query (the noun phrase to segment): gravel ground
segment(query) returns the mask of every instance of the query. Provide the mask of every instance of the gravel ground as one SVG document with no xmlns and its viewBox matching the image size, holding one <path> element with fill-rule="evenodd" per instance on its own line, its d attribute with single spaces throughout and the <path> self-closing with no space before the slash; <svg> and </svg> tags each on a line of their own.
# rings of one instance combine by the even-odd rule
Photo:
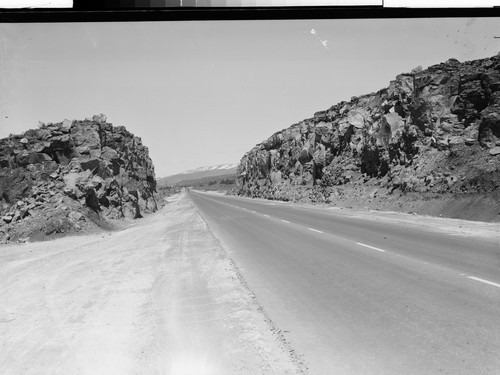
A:
<svg viewBox="0 0 500 375">
<path fill-rule="evenodd" d="M 296 355 L 264 313 L 221 244 L 211 233 L 188 199 L 183 195 L 172 198 L 163 210 L 122 231 L 70 237 L 42 242 L 0 246 L 0 276 L 2 280 L 0 291 L 0 335 L 2 343 L 0 366 L 2 374 L 264 374 L 294 374 L 303 372 Z"/>
</svg>

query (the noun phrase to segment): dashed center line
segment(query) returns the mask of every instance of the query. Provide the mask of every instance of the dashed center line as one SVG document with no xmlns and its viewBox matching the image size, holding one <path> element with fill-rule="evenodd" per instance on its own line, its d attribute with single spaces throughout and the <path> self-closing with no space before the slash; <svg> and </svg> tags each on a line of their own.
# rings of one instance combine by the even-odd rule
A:
<svg viewBox="0 0 500 375">
<path fill-rule="evenodd" d="M 483 279 L 472 276 L 467 276 L 467 278 L 480 282 L 490 285 L 500 288 L 500 284 L 499 284 Z"/>
<path fill-rule="evenodd" d="M 499 288 L 500 288 L 500 284 L 487 280 L 473 276 L 467 276 L 464 274 L 460 274 L 460 276 L 465 276 L 469 279 L 483 283 L 489 285 Z M 369 245 L 357 242 L 356 243 L 357 245 L 381 252 L 386 252 L 386 250 L 382 249 Z M 225 204 L 236 208 L 240 208 L 244 210 L 252 213 L 257 214 L 257 212 L 252 210 L 227 203 L 223 203 Z M 321 231 L 313 228 L 308 227 L 307 229 L 314 232 L 321 233 L 325 233 Z M 290 221 L 282 219 L 279 219 L 283 222 L 286 223 L 290 223 Z M 272 216 L 265 214 L 261 214 L 266 217 L 270 217 Z M 425 262 L 425 264 L 430 264 L 427 262 Z M 274 204 L 269 204 L 272 205 L 276 205 Z"/>
<path fill-rule="evenodd" d="M 311 228 L 308 227 L 307 229 L 311 231 L 313 231 L 319 233 L 324 233 L 322 231 Z"/>
<path fill-rule="evenodd" d="M 361 243 L 358 242 L 355 244 L 365 247 L 381 252 L 385 252 L 387 251 L 376 247 L 375 247 Z"/>
</svg>

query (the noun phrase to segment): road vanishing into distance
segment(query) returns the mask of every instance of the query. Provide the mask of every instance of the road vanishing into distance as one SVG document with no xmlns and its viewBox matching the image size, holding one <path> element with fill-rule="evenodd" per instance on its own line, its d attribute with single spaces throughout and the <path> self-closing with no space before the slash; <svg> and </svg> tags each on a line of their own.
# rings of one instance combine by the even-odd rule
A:
<svg viewBox="0 0 500 375">
<path fill-rule="evenodd" d="M 306 363 L 310 374 L 500 374 L 500 248 L 498 239 L 454 235 L 418 227 L 343 216 L 340 210 L 301 207 L 277 202 L 200 193 L 191 191 L 189 196 L 211 230 L 222 240 L 263 310 Z"/>
</svg>

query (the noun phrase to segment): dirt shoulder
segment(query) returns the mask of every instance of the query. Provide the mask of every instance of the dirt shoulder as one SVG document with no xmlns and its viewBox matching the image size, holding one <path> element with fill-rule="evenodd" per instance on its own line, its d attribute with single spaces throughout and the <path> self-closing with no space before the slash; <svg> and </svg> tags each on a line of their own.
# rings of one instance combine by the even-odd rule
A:
<svg viewBox="0 0 500 375">
<path fill-rule="evenodd" d="M 269 200 L 262 198 L 255 198 L 239 197 L 245 199 L 257 200 L 270 205 L 287 205 L 317 210 L 329 211 L 333 213 L 348 217 L 352 217 L 361 220 L 383 221 L 389 223 L 393 222 L 402 225 L 418 227 L 423 227 L 429 230 L 447 233 L 451 235 L 480 237 L 500 241 L 500 223 L 496 222 L 486 222 L 425 215 L 414 213 L 405 213 L 387 210 L 371 209 L 367 207 L 361 208 L 338 206 L 333 206 L 329 204 L 317 204 Z M 227 197 L 234 197 L 231 194 Z"/>
<path fill-rule="evenodd" d="M 302 372 L 287 345 L 260 308 L 253 294 L 245 285 L 236 267 L 219 242 L 211 233 L 186 196 L 182 195 L 170 200 L 164 209 L 119 232 L 77 236 L 42 242 L 0 246 L 0 275 L 2 279 L 0 319 L 0 336 L 3 342 L 0 364 L 3 374 L 126 374 L 130 373 L 153 374 L 294 374 Z"/>
</svg>

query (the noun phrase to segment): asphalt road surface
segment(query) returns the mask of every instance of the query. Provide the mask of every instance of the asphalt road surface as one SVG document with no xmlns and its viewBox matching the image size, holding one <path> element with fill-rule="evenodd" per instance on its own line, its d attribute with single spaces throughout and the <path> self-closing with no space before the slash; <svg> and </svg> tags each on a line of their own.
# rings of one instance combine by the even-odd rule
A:
<svg viewBox="0 0 500 375">
<path fill-rule="evenodd" d="M 311 374 L 500 374 L 500 248 L 498 238 L 488 238 L 456 236 L 413 226 L 343 216 L 341 211 L 307 208 L 273 202 L 190 192 L 191 199 L 214 233 L 225 243 L 232 258 L 263 309 L 296 351 L 303 356 Z"/>
</svg>

